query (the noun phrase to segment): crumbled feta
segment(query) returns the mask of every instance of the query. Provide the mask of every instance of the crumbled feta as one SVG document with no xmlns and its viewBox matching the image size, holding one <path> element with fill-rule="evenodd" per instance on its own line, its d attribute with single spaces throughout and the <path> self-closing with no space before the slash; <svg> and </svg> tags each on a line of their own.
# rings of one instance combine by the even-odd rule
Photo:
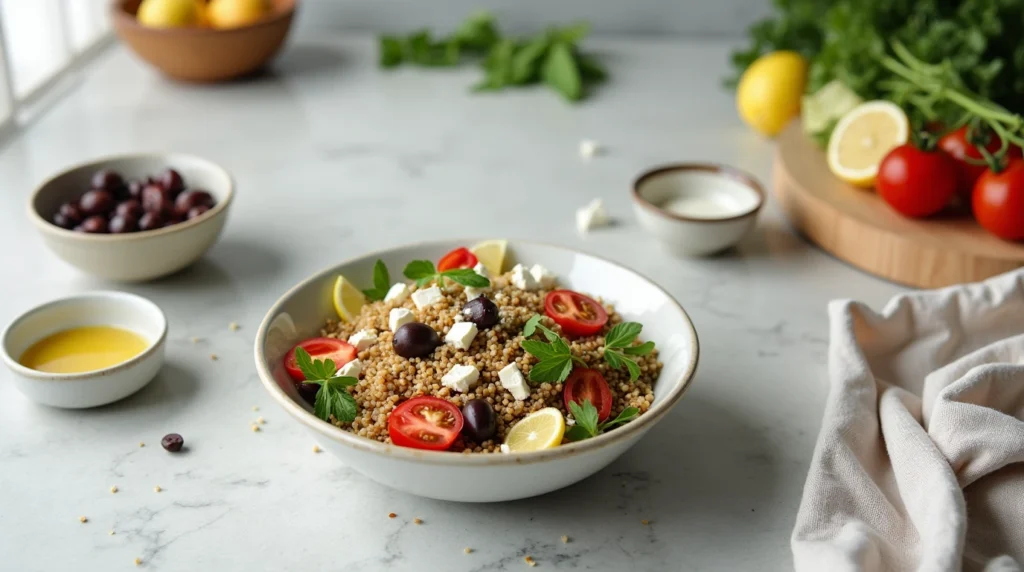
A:
<svg viewBox="0 0 1024 572">
<path fill-rule="evenodd" d="M 468 301 L 480 297 L 484 292 L 484 288 L 467 287 L 464 288 L 464 292 Z"/>
<path fill-rule="evenodd" d="M 441 381 L 443 385 L 459 392 L 466 393 L 479 379 L 479 372 L 475 367 L 466 365 L 454 365 L 451 370 L 442 377 Z"/>
<path fill-rule="evenodd" d="M 393 332 L 405 324 L 414 321 L 414 317 L 413 312 L 405 308 L 393 308 L 389 313 L 389 327 Z"/>
<path fill-rule="evenodd" d="M 576 422 L 574 418 L 570 416 L 565 418 L 565 422 L 567 426 L 574 426 Z"/>
<path fill-rule="evenodd" d="M 593 140 L 584 139 L 580 141 L 579 148 L 579 153 L 581 158 L 588 160 L 598 154 L 601 150 L 599 143 Z"/>
<path fill-rule="evenodd" d="M 504 454 L 510 454 L 511 452 L 510 447 L 506 444 L 502 443 L 499 448 L 501 453 Z"/>
<path fill-rule="evenodd" d="M 414 303 L 418 309 L 423 309 L 432 305 L 438 302 L 442 299 L 442 294 L 440 290 L 436 285 L 428 288 L 416 291 L 412 293 L 412 298 Z"/>
<path fill-rule="evenodd" d="M 377 342 L 377 337 L 375 333 L 369 330 L 360 330 L 348 338 L 348 343 L 356 347 L 357 351 L 363 351 Z"/>
<path fill-rule="evenodd" d="M 359 359 L 355 359 L 347 363 L 337 370 L 336 376 L 358 377 L 362 372 L 362 364 Z"/>
<path fill-rule="evenodd" d="M 514 361 L 499 371 L 499 381 L 501 385 L 511 393 L 516 400 L 524 400 L 529 397 L 530 391 L 526 381 L 523 375 Z"/>
<path fill-rule="evenodd" d="M 484 277 L 489 277 L 489 274 L 486 268 L 482 263 L 478 262 L 473 268 L 474 272 Z"/>
<path fill-rule="evenodd" d="M 477 326 L 472 322 L 463 321 L 453 325 L 445 337 L 445 342 L 450 344 L 458 349 L 467 350 L 478 332 Z"/>
<path fill-rule="evenodd" d="M 601 199 L 593 199 L 588 205 L 577 210 L 576 215 L 576 223 L 577 229 L 580 234 L 585 234 L 592 229 L 608 225 L 610 220 Z"/>
<path fill-rule="evenodd" d="M 540 285 L 530 272 L 520 264 L 517 264 L 512 270 L 511 280 L 513 285 L 520 290 L 529 291 L 538 289 Z"/>
<path fill-rule="evenodd" d="M 548 288 L 554 285 L 555 277 L 547 268 L 539 264 L 534 264 L 530 269 L 530 273 L 537 282 L 544 288 Z"/>
<path fill-rule="evenodd" d="M 465 321 L 465 319 L 462 314 L 461 312 L 460 312 L 453 317 L 453 322 L 457 323 Z"/>
<path fill-rule="evenodd" d="M 392 285 L 385 296 L 384 301 L 389 302 L 394 301 L 398 303 L 404 302 L 408 297 L 410 293 L 409 287 L 404 283 L 397 283 Z"/>
<path fill-rule="evenodd" d="M 505 295 L 500 291 L 494 294 L 494 301 L 497 302 L 503 301 L 505 299 Z"/>
</svg>

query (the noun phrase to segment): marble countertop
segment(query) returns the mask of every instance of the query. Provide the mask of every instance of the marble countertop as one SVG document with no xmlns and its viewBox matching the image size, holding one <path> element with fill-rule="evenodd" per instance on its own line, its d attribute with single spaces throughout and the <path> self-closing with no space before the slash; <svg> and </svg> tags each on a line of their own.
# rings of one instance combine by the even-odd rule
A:
<svg viewBox="0 0 1024 572">
<path fill-rule="evenodd" d="M 826 399 L 827 301 L 850 296 L 878 306 L 901 289 L 839 263 L 795 236 L 771 202 L 753 232 L 736 250 L 710 259 L 681 260 L 667 257 L 632 219 L 628 184 L 643 168 L 675 160 L 732 163 L 769 183 L 772 146 L 739 123 L 731 96 L 720 88 L 730 44 L 705 41 L 595 39 L 615 78 L 582 106 L 570 107 L 545 89 L 472 96 L 475 69 L 378 71 L 371 37 L 307 37 L 294 41 L 269 75 L 242 82 L 208 87 L 170 84 L 118 47 L 94 64 L 56 104 L 0 150 L 1 324 L 33 304 L 88 289 L 116 288 L 148 296 L 166 311 L 170 325 L 167 366 L 153 383 L 123 402 L 83 412 L 35 406 L 13 388 L 6 370 L 0 373 L 0 551 L 5 571 L 130 570 L 136 557 L 150 570 L 521 570 L 527 553 L 544 569 L 617 570 L 791 570 L 789 536 Z M 345 257 L 422 239 L 466 236 L 536 238 L 602 254 L 637 269 L 671 292 L 691 314 L 701 339 L 700 371 L 688 396 L 632 450 L 590 480 L 544 497 L 504 504 L 468 505 L 413 498 L 370 482 L 326 453 L 314 454 L 312 438 L 265 396 L 252 364 L 252 336 L 269 305 L 298 280 Z M 24 214 L 26 196 L 44 177 L 70 164 L 109 153 L 174 149 L 208 156 L 234 172 L 239 190 L 225 233 L 205 259 L 180 274 L 145 285 L 116 285 L 81 274 L 48 253 Z M 617 224 L 582 238 L 573 229 L 574 208 L 603 197 Z M 186 455 L 169 455 L 158 444 L 167 432 L 180 432 L 191 447 Z M 586 163 L 576 153 L 582 137 L 601 141 L 608 152 Z M 267 421 L 256 434 L 249 427 L 259 415 Z"/>
</svg>

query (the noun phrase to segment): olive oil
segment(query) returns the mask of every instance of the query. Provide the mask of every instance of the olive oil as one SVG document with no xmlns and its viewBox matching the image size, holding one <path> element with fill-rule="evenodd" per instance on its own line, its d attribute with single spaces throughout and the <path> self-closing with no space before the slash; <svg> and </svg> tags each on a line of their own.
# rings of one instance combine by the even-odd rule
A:
<svg viewBox="0 0 1024 572">
<path fill-rule="evenodd" d="M 50 335 L 34 343 L 21 357 L 19 361 L 22 365 L 38 371 L 52 373 L 81 373 L 103 369 L 126 361 L 142 353 L 149 345 L 146 339 L 135 333 L 122 328 L 107 326 L 86 326 L 61 331 Z"/>
</svg>

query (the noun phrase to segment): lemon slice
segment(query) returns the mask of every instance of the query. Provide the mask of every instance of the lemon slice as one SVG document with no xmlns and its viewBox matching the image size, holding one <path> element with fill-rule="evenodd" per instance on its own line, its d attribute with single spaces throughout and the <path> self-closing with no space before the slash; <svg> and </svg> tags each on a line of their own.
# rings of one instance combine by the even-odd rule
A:
<svg viewBox="0 0 1024 572">
<path fill-rule="evenodd" d="M 335 281 L 332 296 L 335 309 L 342 321 L 349 322 L 357 316 L 365 301 L 363 294 L 347 279 L 340 274 Z"/>
<path fill-rule="evenodd" d="M 511 452 L 525 452 L 542 450 L 556 447 L 561 444 L 565 429 L 565 421 L 561 412 L 557 408 L 549 407 L 532 413 L 514 425 L 507 434 L 505 442 Z"/>
<path fill-rule="evenodd" d="M 867 188 L 874 184 L 880 162 L 894 148 L 907 142 L 909 137 L 909 122 L 907 116 L 900 107 L 890 101 L 876 100 L 858 105 L 843 116 L 838 123 L 829 140 L 827 151 L 827 161 L 830 169 L 835 176 L 853 185 Z"/>
<path fill-rule="evenodd" d="M 481 242 L 473 246 L 470 250 L 493 277 L 502 274 L 507 247 L 507 241 L 496 239 Z"/>
</svg>

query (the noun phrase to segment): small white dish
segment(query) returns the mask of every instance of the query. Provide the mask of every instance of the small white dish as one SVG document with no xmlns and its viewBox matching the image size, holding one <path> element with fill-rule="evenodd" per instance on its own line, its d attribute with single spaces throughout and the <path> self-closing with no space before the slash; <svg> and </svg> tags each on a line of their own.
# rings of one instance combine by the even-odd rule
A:
<svg viewBox="0 0 1024 572">
<path fill-rule="evenodd" d="M 632 195 L 635 214 L 642 225 L 665 245 L 673 253 L 685 256 L 703 256 L 713 254 L 736 244 L 753 227 L 766 196 L 760 184 L 751 176 L 734 168 L 711 164 L 677 164 L 656 168 L 644 173 L 633 182 Z"/>
<path fill-rule="evenodd" d="M 63 408 L 89 408 L 114 402 L 135 393 L 153 379 L 163 364 L 168 324 L 163 313 L 152 301 L 129 293 L 102 291 L 63 298 L 37 306 L 18 317 L 7 327 L 0 338 L 0 355 L 11 372 L 15 387 L 28 398 L 40 404 Z M 31 345 L 47 336 L 64 330 L 84 326 L 112 326 L 127 329 L 144 338 L 149 343 L 142 353 L 123 362 L 104 369 L 81 373 L 63 374 L 43 372 L 20 365 L 19 359 Z"/>
</svg>

